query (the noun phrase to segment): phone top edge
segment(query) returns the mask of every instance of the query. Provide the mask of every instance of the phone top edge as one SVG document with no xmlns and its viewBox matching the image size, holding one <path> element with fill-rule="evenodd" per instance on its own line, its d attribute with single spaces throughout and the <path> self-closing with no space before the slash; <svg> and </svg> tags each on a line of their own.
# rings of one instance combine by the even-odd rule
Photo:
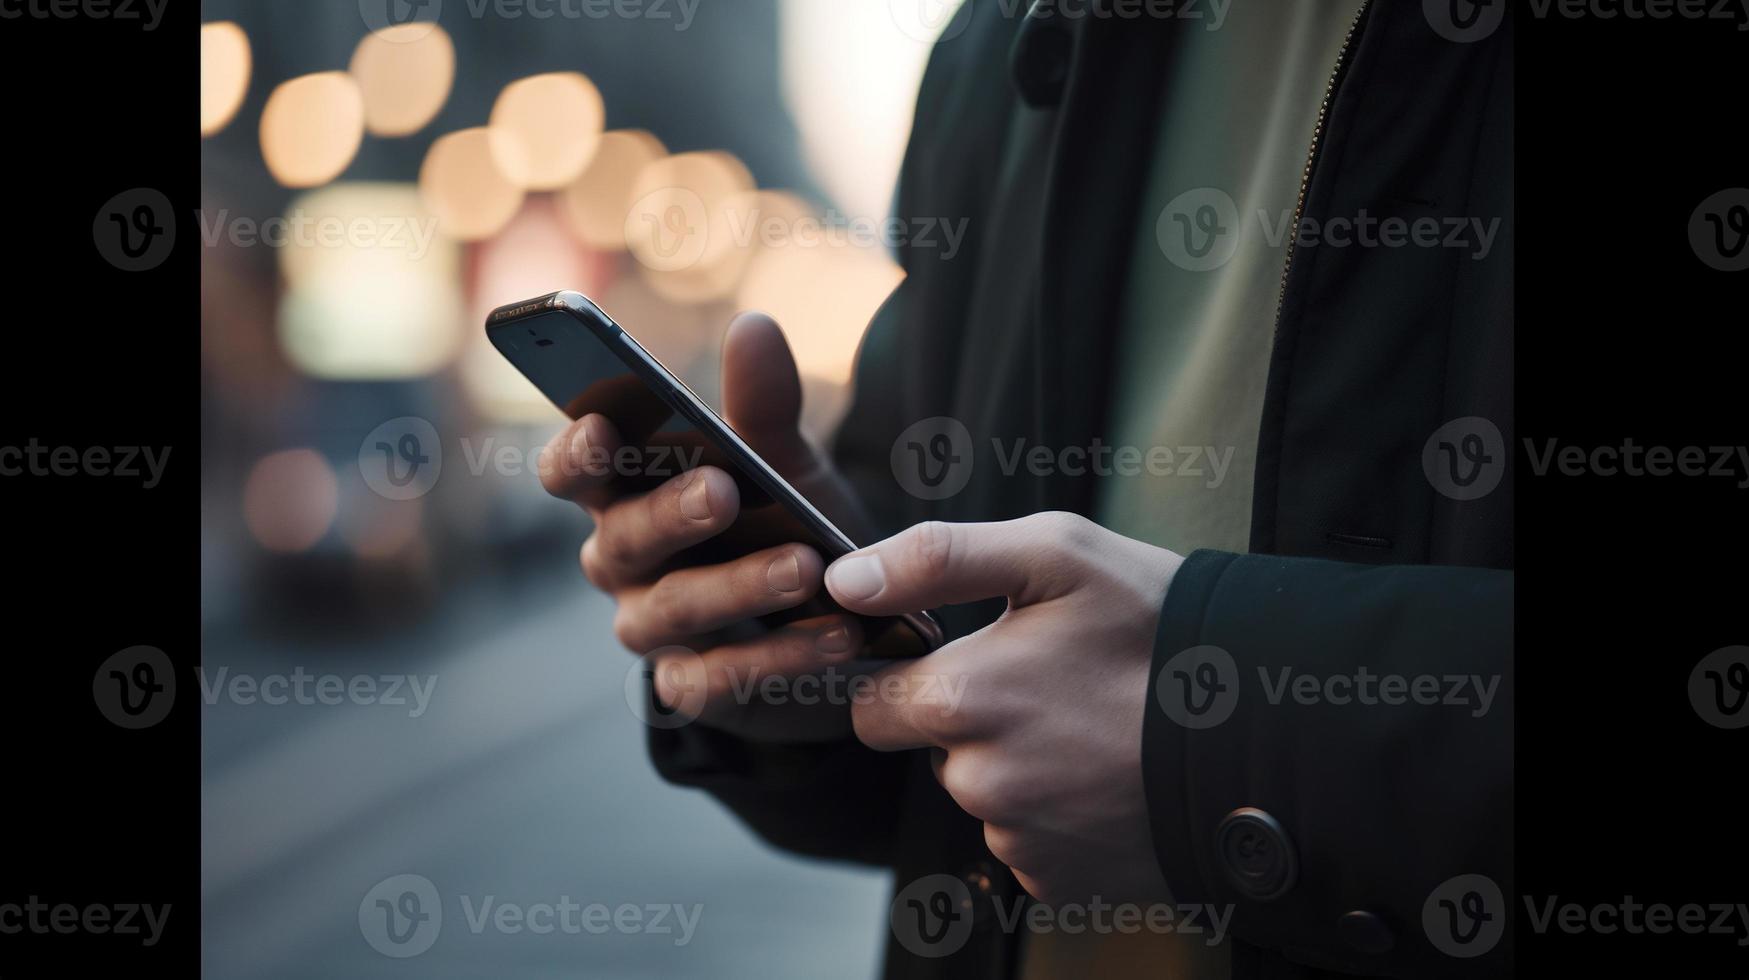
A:
<svg viewBox="0 0 1749 980">
<path fill-rule="evenodd" d="M 598 317 L 602 320 L 617 327 L 610 318 L 583 294 L 574 290 L 562 290 L 498 307 L 488 314 L 485 325 L 488 330 L 555 310 L 565 310 L 585 316 Z"/>
</svg>

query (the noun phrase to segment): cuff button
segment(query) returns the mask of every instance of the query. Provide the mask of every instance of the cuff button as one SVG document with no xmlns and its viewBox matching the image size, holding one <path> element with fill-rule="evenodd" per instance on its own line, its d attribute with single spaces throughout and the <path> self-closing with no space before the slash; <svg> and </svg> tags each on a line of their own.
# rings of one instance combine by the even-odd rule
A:
<svg viewBox="0 0 1749 980">
<path fill-rule="evenodd" d="M 1338 931 L 1344 942 L 1357 951 L 1369 955 L 1381 955 L 1388 952 L 1395 946 L 1395 936 L 1390 927 L 1380 916 L 1366 910 L 1355 910 L 1342 915 L 1338 921 Z"/>
<path fill-rule="evenodd" d="M 1229 879 L 1241 893 L 1252 899 L 1265 901 L 1277 898 L 1291 890 L 1297 879 L 1297 857 L 1292 843 L 1283 827 L 1271 814 L 1254 807 L 1243 807 L 1233 811 L 1222 820 L 1216 829 L 1216 846 Z"/>
</svg>

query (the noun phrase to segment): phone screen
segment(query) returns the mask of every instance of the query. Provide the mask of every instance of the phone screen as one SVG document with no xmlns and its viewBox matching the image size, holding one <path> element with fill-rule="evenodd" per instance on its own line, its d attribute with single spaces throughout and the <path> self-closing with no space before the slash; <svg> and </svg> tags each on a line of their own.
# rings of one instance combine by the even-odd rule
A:
<svg viewBox="0 0 1749 980">
<path fill-rule="evenodd" d="M 607 316 L 576 294 L 559 294 L 559 306 L 552 297 L 502 308 L 488 320 L 488 335 L 495 347 L 572 420 L 599 413 L 617 428 L 621 445 L 612 453 L 601 452 L 580 463 L 622 495 L 645 492 L 699 465 L 714 465 L 733 476 L 740 494 L 740 512 L 734 524 L 717 536 L 677 555 L 680 567 L 720 563 L 770 546 L 797 541 L 813 546 L 828 563 L 854 548 L 847 538 L 758 459 L 709 408 Z M 908 617 L 860 618 L 872 659 L 922 656 L 939 642 L 939 628 L 926 613 Z M 767 627 L 841 611 L 823 589 L 808 604 L 760 618 Z"/>
</svg>

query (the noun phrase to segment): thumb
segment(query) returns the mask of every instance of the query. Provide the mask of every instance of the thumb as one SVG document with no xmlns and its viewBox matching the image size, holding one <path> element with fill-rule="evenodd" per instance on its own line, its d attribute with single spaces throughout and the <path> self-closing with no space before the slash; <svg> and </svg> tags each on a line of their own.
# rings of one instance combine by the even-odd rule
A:
<svg viewBox="0 0 1749 980">
<path fill-rule="evenodd" d="M 731 322 L 725 340 L 722 364 L 722 386 L 725 415 L 730 424 L 760 455 L 787 477 L 808 470 L 814 462 L 812 450 L 799 432 L 802 392 L 798 372 L 786 339 L 777 323 L 765 313 L 753 311 L 740 314 Z"/>
<path fill-rule="evenodd" d="M 928 608 L 1006 596 L 1016 607 L 1034 604 L 1066 592 L 1073 582 L 1063 572 L 1073 565 L 1068 559 L 1069 514 L 1041 514 L 1007 522 L 957 524 L 937 522 L 918 524 L 885 541 L 840 558 L 827 569 L 824 582 L 832 596 L 848 610 L 868 615 L 895 615 Z"/>
</svg>

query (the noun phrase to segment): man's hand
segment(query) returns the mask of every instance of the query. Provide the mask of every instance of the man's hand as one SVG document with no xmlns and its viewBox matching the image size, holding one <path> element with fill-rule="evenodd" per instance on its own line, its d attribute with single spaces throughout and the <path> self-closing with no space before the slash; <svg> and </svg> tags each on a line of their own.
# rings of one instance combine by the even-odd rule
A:
<svg viewBox="0 0 1749 980">
<path fill-rule="evenodd" d="M 1177 554 L 1122 537 L 1074 515 L 1053 513 L 992 524 L 925 523 L 836 561 L 826 572 L 826 586 L 844 608 L 881 616 L 995 597 L 1008 597 L 1009 609 L 998 621 L 919 660 L 897 664 L 875 676 L 874 697 L 858 699 L 853 708 L 854 731 L 863 742 L 882 751 L 934 746 L 935 775 L 964 811 L 983 821 L 989 849 L 1036 899 L 1048 903 L 1083 900 L 1095 895 L 1115 901 L 1152 901 L 1168 898 L 1151 841 L 1141 770 L 1142 728 L 1155 630 L 1166 591 L 1182 560 Z"/>
<path fill-rule="evenodd" d="M 676 554 L 724 533 L 740 515 L 739 491 L 730 474 L 709 465 L 684 473 L 647 492 L 628 494 L 611 468 L 600 465 L 620 448 L 620 435 L 605 417 L 589 414 L 554 437 L 543 458 L 542 483 L 551 494 L 583 505 L 597 525 L 580 552 L 584 575 L 619 603 L 613 629 L 621 643 L 639 656 L 670 646 L 684 646 L 700 656 L 668 658 L 652 671 L 657 698 L 688 717 L 750 737 L 799 741 L 847 736 L 850 723 L 846 704 L 761 704 L 755 693 L 761 680 L 774 676 L 793 678 L 850 662 L 864 643 L 855 617 L 836 615 L 799 621 L 765 632 L 751 619 L 803 605 L 820 590 L 823 560 L 811 546 L 784 542 L 715 566 L 674 567 Z M 832 468 L 799 433 L 801 387 L 793 359 L 778 325 L 762 314 L 746 313 L 734 320 L 724 341 L 723 388 L 727 420 L 762 457 L 843 527 L 854 528 L 860 509 Z"/>
</svg>

